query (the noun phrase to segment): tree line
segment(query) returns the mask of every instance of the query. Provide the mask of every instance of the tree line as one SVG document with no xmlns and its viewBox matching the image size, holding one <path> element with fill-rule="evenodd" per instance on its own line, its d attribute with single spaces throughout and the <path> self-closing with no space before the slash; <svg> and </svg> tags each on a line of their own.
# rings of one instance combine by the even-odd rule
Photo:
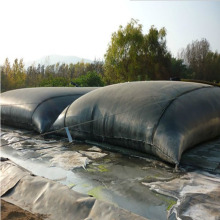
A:
<svg viewBox="0 0 220 220">
<path fill-rule="evenodd" d="M 209 42 L 206 39 L 196 40 L 188 44 L 186 48 L 182 49 L 176 58 L 171 55 L 167 48 L 166 41 L 166 28 L 157 29 L 153 25 L 147 34 L 143 34 L 142 25 L 136 20 L 132 19 L 125 27 L 120 26 L 118 30 L 112 34 L 111 41 L 104 56 L 104 61 L 96 61 L 89 63 L 80 62 L 76 64 L 57 63 L 53 65 L 46 66 L 38 64 L 38 66 L 31 65 L 25 70 L 23 59 L 15 59 L 12 66 L 7 58 L 4 64 L 0 67 L 1 75 L 1 91 L 5 91 L 18 88 L 45 86 L 102 86 L 121 82 L 147 80 L 168 80 L 171 78 L 178 78 L 208 81 L 218 83 L 220 82 L 220 53 L 211 51 Z"/>
<path fill-rule="evenodd" d="M 84 86 L 88 87 L 93 86 L 105 86 L 102 78 L 103 74 L 103 61 L 95 61 L 91 63 L 78 62 L 77 64 L 72 64 L 58 63 L 51 65 L 46 66 L 38 64 L 37 66 L 33 65 L 25 69 L 23 59 L 15 59 L 13 64 L 11 65 L 8 59 L 6 58 L 5 62 L 1 68 L 1 92 L 13 89 L 29 87 L 50 87 L 67 86 Z"/>
</svg>

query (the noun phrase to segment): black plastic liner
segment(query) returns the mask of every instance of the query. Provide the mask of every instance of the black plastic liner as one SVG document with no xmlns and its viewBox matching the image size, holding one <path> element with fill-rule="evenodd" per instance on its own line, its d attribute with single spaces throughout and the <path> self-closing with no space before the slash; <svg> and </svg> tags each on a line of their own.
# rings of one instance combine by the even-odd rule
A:
<svg viewBox="0 0 220 220">
<path fill-rule="evenodd" d="M 1 94 L 1 120 L 2 124 L 4 124 L 18 127 L 20 128 L 33 129 L 39 132 L 39 133 L 43 133 L 48 130 L 57 118 L 62 111 L 70 104 L 81 96 L 97 88 L 78 88 L 48 87 L 37 88 L 29 88 L 13 90 L 5 92 Z"/>
<path fill-rule="evenodd" d="M 179 164 L 183 152 L 197 144 L 211 139 L 220 136 L 220 88 L 204 84 L 168 81 L 149 81 L 147 82 L 135 82 L 119 84 L 100 88 L 85 95 L 77 100 L 65 109 L 54 124 L 52 129 L 57 129 L 68 126 L 73 138 L 92 140 L 130 148 L 155 155 L 170 163 Z M 63 130 L 59 134 L 65 134 Z"/>
</svg>

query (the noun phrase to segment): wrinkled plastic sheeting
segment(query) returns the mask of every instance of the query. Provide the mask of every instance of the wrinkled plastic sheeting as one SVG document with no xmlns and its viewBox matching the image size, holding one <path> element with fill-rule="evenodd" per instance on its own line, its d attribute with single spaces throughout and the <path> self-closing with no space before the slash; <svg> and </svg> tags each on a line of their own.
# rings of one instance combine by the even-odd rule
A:
<svg viewBox="0 0 220 220">
<path fill-rule="evenodd" d="M 34 176 L 27 171 L 10 161 L 5 162 L 1 163 L 1 186 L 7 186 L 1 196 L 5 200 L 33 213 L 45 214 L 49 217 L 46 219 L 64 219 L 68 220 L 97 219 L 97 220 L 102 219 L 110 220 L 114 219 L 123 220 L 142 220 L 147 219 L 117 207 L 112 204 L 102 201 L 97 200 L 94 198 L 74 191 L 65 186 L 53 181 L 38 176 Z M 9 180 L 13 178 L 17 180 L 15 185 L 8 185 Z"/>
<path fill-rule="evenodd" d="M 219 219 L 220 213 L 220 179 L 219 175 L 213 175 L 209 173 L 205 172 L 192 172 L 190 173 L 186 173 L 185 175 L 167 182 L 162 181 L 164 182 L 142 183 L 147 186 L 151 188 L 150 189 L 165 195 L 173 197 L 177 199 L 177 203 L 170 210 L 168 216 L 168 220 L 177 219 L 195 219 L 193 220 L 207 219 L 214 220 Z"/>
<path fill-rule="evenodd" d="M 0 167 L 1 165 L 1 171 L 0 180 L 1 186 L 0 188 L 1 196 L 5 194 L 8 190 L 14 187 L 19 181 L 19 180 L 25 176 L 31 174 L 26 170 L 18 167 L 12 163 L 9 163 L 8 161 L 6 162 L 1 162 Z"/>
<path fill-rule="evenodd" d="M 18 89 L 5 92 L 1 94 L 1 118 L 2 124 L 5 124 L 18 127 L 20 128 L 33 129 L 39 132 L 39 133 L 43 133 L 48 130 L 59 115 L 66 107 L 81 96 L 97 88 L 80 88 L 76 87 L 72 88 L 56 87 L 39 87 L 37 88 L 32 88 Z"/>
<path fill-rule="evenodd" d="M 200 143 L 211 139 L 220 136 L 220 88 L 204 84 L 184 82 L 164 81 L 148 81 L 146 82 L 137 82 L 118 84 L 105 87 L 91 92 L 82 97 L 77 100 L 64 110 L 54 124 L 52 128 L 57 129 L 67 126 L 74 138 L 92 140 L 130 148 L 147 153 L 153 154 L 170 163 L 179 164 L 183 152 L 187 149 Z M 63 131 L 59 133 L 64 135 Z"/>
</svg>

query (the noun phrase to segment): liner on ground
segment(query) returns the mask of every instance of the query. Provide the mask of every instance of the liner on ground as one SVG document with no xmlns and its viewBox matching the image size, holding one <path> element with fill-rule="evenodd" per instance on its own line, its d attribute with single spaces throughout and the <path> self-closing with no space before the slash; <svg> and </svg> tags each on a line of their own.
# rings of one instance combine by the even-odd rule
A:
<svg viewBox="0 0 220 220">
<path fill-rule="evenodd" d="M 147 220 L 146 218 L 139 216 L 124 209 L 115 206 L 115 205 L 102 201 L 81 193 L 76 192 L 61 184 L 51 180 L 38 176 L 33 175 L 28 171 L 9 160 L 1 163 L 0 168 L 1 176 L 0 181 L 1 187 L 1 198 L 6 201 L 18 206 L 30 212 L 46 215 L 48 220 L 60 219 L 71 220 L 93 219 L 96 220 L 102 219 L 109 220 L 115 219 L 120 220 Z"/>
</svg>

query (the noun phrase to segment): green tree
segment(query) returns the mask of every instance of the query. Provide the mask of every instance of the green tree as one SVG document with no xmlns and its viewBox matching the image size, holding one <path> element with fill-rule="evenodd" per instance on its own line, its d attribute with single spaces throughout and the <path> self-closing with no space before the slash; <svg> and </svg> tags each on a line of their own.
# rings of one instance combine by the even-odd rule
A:
<svg viewBox="0 0 220 220">
<path fill-rule="evenodd" d="M 220 54 L 216 52 L 215 53 L 210 50 L 210 46 L 209 42 L 205 39 L 201 39 L 203 40 L 196 40 L 189 44 L 188 44 L 186 48 L 182 50 L 179 56 L 181 58 L 185 61 L 184 62 L 193 73 L 191 78 L 198 80 L 203 80 L 215 82 L 219 82 L 220 80 Z"/>
<path fill-rule="evenodd" d="M 1 90 L 2 92 L 12 89 L 13 85 L 12 71 L 11 68 L 10 63 L 8 59 L 9 58 L 6 58 L 4 63 L 2 67 L 1 68 Z"/>
<path fill-rule="evenodd" d="M 11 68 L 8 58 L 6 58 L 5 62 L 1 71 L 2 75 L 1 77 L 2 83 L 2 90 L 5 91 L 13 89 L 21 88 L 25 87 L 26 81 L 26 72 L 24 66 L 23 59 L 19 59 L 21 60 L 15 59 L 13 64 Z"/>
<path fill-rule="evenodd" d="M 144 35 L 142 32 L 142 25 L 137 22 L 136 20 L 132 19 L 130 23 L 125 27 L 120 26 L 118 31 L 112 34 L 111 42 L 108 47 L 107 51 L 105 55 L 104 74 L 104 78 L 107 83 L 108 84 L 129 81 L 139 80 L 156 79 L 169 79 L 170 75 L 171 65 L 171 56 L 166 47 L 166 32 L 165 28 L 158 30 L 153 26 L 150 29 L 148 34 Z"/>
<path fill-rule="evenodd" d="M 87 67 L 90 65 L 88 63 L 80 62 L 78 62 L 78 63 L 74 65 L 74 71 L 75 69 L 74 73 L 74 77 L 78 77 L 82 75 L 85 75 L 87 72 Z"/>
<path fill-rule="evenodd" d="M 18 88 L 22 88 L 25 87 L 26 79 L 26 74 L 24 66 L 23 59 L 19 59 L 21 60 L 19 62 L 18 59 L 15 59 L 12 67 L 12 73 L 13 83 L 13 87 L 14 89 Z"/>
<path fill-rule="evenodd" d="M 205 71 L 205 64 L 208 53 L 212 51 L 210 51 L 210 46 L 209 42 L 205 39 L 201 39 L 200 41 L 198 40 L 196 40 L 191 43 L 187 45 L 187 47 L 180 52 L 180 58 L 182 58 L 183 59 L 185 64 L 194 72 L 193 77 L 193 78 L 202 80 L 203 79 L 204 79 L 206 74 Z"/>
<path fill-rule="evenodd" d="M 55 65 L 49 65 L 47 66 L 46 66 L 44 74 L 44 78 L 48 78 L 55 77 Z"/>
<path fill-rule="evenodd" d="M 170 78 L 171 66 L 171 56 L 167 49 L 166 44 L 166 29 L 164 28 L 160 28 L 162 29 L 158 30 L 153 26 L 149 29 L 149 33 L 145 35 L 144 56 L 144 62 L 146 66 L 147 73 L 150 78 L 150 79 L 157 80 L 161 80 L 168 79 Z"/>
<path fill-rule="evenodd" d="M 192 77 L 192 71 L 188 68 L 187 67 L 184 63 L 185 62 L 181 59 L 177 59 L 172 57 L 171 62 L 171 71 L 172 77 L 178 77 L 184 79 L 191 79 Z"/>
<path fill-rule="evenodd" d="M 60 78 L 61 77 L 69 78 L 68 72 L 69 66 L 68 68 L 68 64 L 63 63 L 60 65 L 59 66 L 57 74 Z"/>
<path fill-rule="evenodd" d="M 65 87 L 69 86 L 70 82 L 69 79 L 62 77 L 49 77 L 44 79 L 40 82 L 40 86 L 43 87 Z"/>
<path fill-rule="evenodd" d="M 26 86 L 29 87 L 35 87 L 39 86 L 40 82 L 43 78 L 43 76 L 41 74 L 41 68 L 40 63 L 37 68 L 36 68 L 34 64 L 33 65 L 28 67 L 26 72 L 27 72 L 26 82 Z"/>
<path fill-rule="evenodd" d="M 143 75 L 143 54 L 144 36 L 142 33 L 142 25 L 137 22 L 136 20 L 132 19 L 130 23 L 124 28 L 120 26 L 118 31 L 112 34 L 111 42 L 108 47 L 107 51 L 105 55 L 104 74 L 104 79 L 108 84 L 113 83 L 117 83 L 121 82 L 137 80 L 140 75 Z"/>
<path fill-rule="evenodd" d="M 98 74 L 100 74 L 103 78 L 104 70 L 104 62 L 102 61 L 96 60 L 93 62 L 88 64 L 87 69 L 86 67 L 86 72 L 93 72 L 93 71 L 97 73 Z"/>
<path fill-rule="evenodd" d="M 72 79 L 74 76 L 75 70 L 75 66 L 72 62 L 70 65 L 69 63 L 68 74 L 70 79 Z"/>
<path fill-rule="evenodd" d="M 73 79 L 74 84 L 78 85 L 76 86 L 85 87 L 99 87 L 104 86 L 104 83 L 100 75 L 93 71 L 94 72 L 89 72 L 85 75 L 83 75 L 79 77 L 74 80 Z"/>
<path fill-rule="evenodd" d="M 209 52 L 206 57 L 204 61 L 204 76 L 203 80 L 215 82 L 220 82 L 220 54 L 216 52 L 215 53 L 211 52 Z"/>
</svg>

